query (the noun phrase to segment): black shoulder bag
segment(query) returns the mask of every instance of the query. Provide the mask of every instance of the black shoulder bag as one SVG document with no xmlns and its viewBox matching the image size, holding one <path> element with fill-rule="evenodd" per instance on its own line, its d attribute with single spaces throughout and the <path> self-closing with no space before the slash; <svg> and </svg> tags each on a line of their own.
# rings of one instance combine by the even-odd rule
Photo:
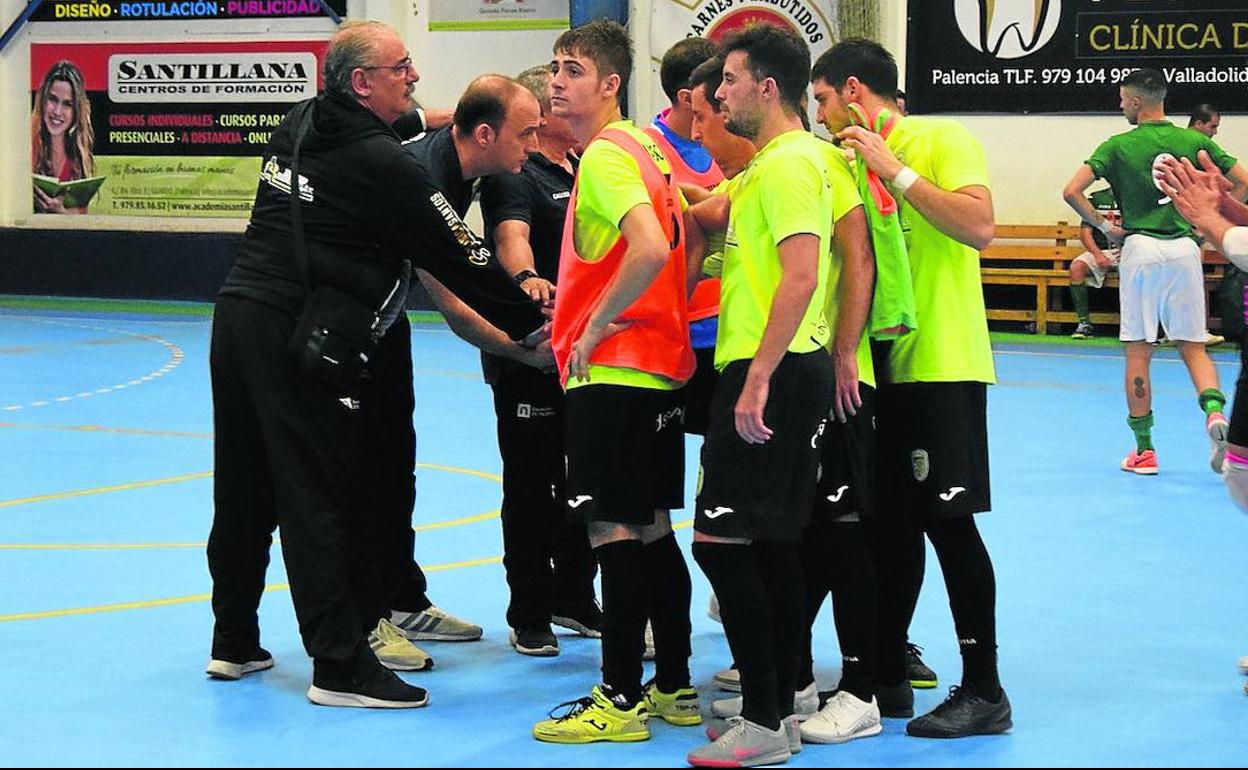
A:
<svg viewBox="0 0 1248 770">
<path fill-rule="evenodd" d="M 290 342 L 298 366 L 307 373 L 335 387 L 351 389 L 357 386 L 379 339 L 381 319 L 376 311 L 356 298 L 329 285 L 312 286 L 310 270 L 301 216 L 299 167 L 302 143 L 312 120 L 313 109 L 310 104 L 300 122 L 293 146 L 290 171 L 291 230 L 296 259 L 306 299 Z"/>
</svg>

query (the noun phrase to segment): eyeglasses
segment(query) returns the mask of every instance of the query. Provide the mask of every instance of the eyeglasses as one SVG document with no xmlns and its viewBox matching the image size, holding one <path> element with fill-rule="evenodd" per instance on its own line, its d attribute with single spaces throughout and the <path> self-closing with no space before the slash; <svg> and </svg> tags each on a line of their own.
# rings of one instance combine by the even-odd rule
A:
<svg viewBox="0 0 1248 770">
<path fill-rule="evenodd" d="M 388 69 L 397 75 L 405 75 L 409 70 L 413 69 L 414 65 L 410 57 L 409 57 L 394 65 L 383 65 L 363 67 L 359 68 L 365 70 Z"/>
</svg>

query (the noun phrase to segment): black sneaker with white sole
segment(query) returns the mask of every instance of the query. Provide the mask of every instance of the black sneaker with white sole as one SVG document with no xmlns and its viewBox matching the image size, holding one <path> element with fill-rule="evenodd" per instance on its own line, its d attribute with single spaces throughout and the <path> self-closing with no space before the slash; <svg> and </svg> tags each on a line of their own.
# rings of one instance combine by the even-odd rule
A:
<svg viewBox="0 0 1248 770">
<path fill-rule="evenodd" d="M 247 655 L 219 655 L 215 653 L 206 668 L 206 674 L 215 679 L 230 681 L 235 681 L 248 674 L 272 668 L 276 664 L 271 654 L 262 648 L 257 647 L 255 651 Z"/>
<path fill-rule="evenodd" d="M 1003 689 L 995 702 L 987 700 L 962 687 L 955 686 L 950 688 L 950 696 L 931 712 L 908 723 L 906 729 L 907 735 L 930 738 L 957 738 L 978 735 L 990 735 L 1004 733 L 1012 728 L 1012 708 Z"/>
<path fill-rule="evenodd" d="M 314 672 L 312 685 L 307 692 L 308 699 L 313 703 L 324 706 L 395 709 L 424 707 L 428 702 L 428 693 L 422 688 L 406 684 L 397 675 L 385 668 L 370 654 L 367 660 L 358 657 L 353 663 L 340 663 L 332 661 L 314 660 Z"/>
<path fill-rule="evenodd" d="M 548 624 L 534 624 L 521 628 L 512 630 L 510 634 L 510 642 L 517 652 L 527 655 L 546 657 L 557 656 L 559 652 L 559 643 Z"/>
</svg>

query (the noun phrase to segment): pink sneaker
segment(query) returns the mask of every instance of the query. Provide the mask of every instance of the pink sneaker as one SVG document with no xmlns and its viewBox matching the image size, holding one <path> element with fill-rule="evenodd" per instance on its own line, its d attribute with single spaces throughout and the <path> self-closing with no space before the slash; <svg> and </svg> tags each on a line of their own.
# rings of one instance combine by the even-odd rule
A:
<svg viewBox="0 0 1248 770">
<path fill-rule="evenodd" d="M 1141 475 L 1157 475 L 1158 467 L 1155 451 L 1150 449 L 1143 452 L 1134 451 L 1123 460 L 1120 467 L 1124 471 L 1130 472 Z"/>
<path fill-rule="evenodd" d="M 1206 429 L 1212 443 L 1213 449 L 1211 456 L 1210 465 L 1215 473 L 1221 474 L 1227 450 L 1227 439 L 1229 431 L 1229 423 L 1221 412 L 1214 412 L 1209 415 L 1206 422 Z"/>
</svg>

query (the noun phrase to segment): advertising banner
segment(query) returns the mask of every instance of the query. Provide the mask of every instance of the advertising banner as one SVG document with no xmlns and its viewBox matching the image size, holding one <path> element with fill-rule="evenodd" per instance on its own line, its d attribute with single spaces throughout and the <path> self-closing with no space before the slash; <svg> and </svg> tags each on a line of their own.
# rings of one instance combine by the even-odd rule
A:
<svg viewBox="0 0 1248 770">
<path fill-rule="evenodd" d="M 1167 104 L 1172 112 L 1181 112 L 1200 102 L 1211 102 L 1228 112 L 1248 110 L 1248 3 L 1239 0 L 935 0 L 909 0 L 908 11 L 907 78 L 908 109 L 917 112 L 992 112 L 1003 113 L 1118 112 L 1118 83 L 1135 69 L 1146 67 L 1161 71 L 1171 85 Z"/>
<path fill-rule="evenodd" d="M 436 31 L 565 29 L 569 26 L 569 0 L 430 0 L 429 30 Z"/>
<path fill-rule="evenodd" d="M 322 88 L 319 72 L 326 41 L 324 42 L 31 44 L 31 126 L 33 206 L 36 213 L 86 213 L 119 216 L 248 218 L 260 169 L 261 154 L 271 134 L 294 103 L 313 96 Z"/>
<path fill-rule="evenodd" d="M 222 20 L 246 18 L 328 18 L 318 0 L 44 0 L 30 20 L 39 22 L 112 21 L 185 21 Z M 346 16 L 346 0 L 326 0 L 329 6 L 339 17 Z"/>
</svg>

